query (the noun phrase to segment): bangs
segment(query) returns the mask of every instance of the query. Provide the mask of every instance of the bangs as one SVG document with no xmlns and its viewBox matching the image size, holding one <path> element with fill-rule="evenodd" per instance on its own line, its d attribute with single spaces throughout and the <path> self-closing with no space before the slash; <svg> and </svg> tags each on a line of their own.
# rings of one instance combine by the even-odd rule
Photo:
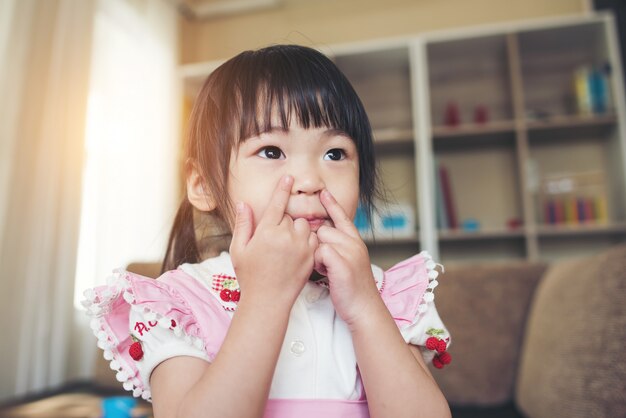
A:
<svg viewBox="0 0 626 418">
<path fill-rule="evenodd" d="M 233 127 L 239 126 L 234 139 L 238 142 L 276 128 L 288 129 L 290 123 L 296 123 L 306 129 L 325 127 L 342 131 L 355 141 L 358 145 L 371 140 L 371 132 L 363 127 L 369 125 L 362 103 L 347 79 L 328 58 L 313 50 L 286 46 L 267 53 L 262 50 L 243 54 L 234 62 L 232 70 L 240 76 L 234 77 L 238 82 L 234 89 L 236 95 L 230 98 L 236 102 L 229 107 L 237 110 L 231 113 Z"/>
</svg>

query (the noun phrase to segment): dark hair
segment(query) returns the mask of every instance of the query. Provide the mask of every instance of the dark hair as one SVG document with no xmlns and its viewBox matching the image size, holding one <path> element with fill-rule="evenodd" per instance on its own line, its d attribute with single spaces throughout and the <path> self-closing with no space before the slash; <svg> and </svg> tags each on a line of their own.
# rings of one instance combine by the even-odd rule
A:
<svg viewBox="0 0 626 418">
<path fill-rule="evenodd" d="M 230 155 L 241 141 L 269 130 L 272 126 L 272 116 L 276 116 L 282 128 L 288 128 L 290 120 L 296 121 L 304 128 L 326 127 L 343 131 L 356 143 L 359 161 L 359 201 L 368 216 L 374 209 L 374 200 L 380 196 L 374 153 L 371 127 L 363 105 L 349 81 L 329 58 L 312 48 L 294 45 L 276 45 L 253 51 L 246 51 L 225 62 L 208 77 L 199 93 L 191 113 L 186 140 L 186 162 L 196 165 L 211 196 L 216 196 L 217 207 L 212 213 L 212 222 L 222 223 L 222 238 L 230 232 L 226 226 L 228 216 L 234 212 L 229 199 L 217 199 L 226 195 Z M 163 271 L 175 268 L 183 262 L 200 262 L 201 251 L 197 247 L 196 237 L 198 228 L 194 226 L 194 210 L 186 197 L 180 207 L 171 232 L 163 265 Z"/>
</svg>

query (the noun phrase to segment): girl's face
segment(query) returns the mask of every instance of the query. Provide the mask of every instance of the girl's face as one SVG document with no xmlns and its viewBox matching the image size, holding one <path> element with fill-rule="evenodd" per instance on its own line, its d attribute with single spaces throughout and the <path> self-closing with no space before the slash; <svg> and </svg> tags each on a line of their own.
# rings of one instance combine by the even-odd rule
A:
<svg viewBox="0 0 626 418">
<path fill-rule="evenodd" d="M 332 194 L 348 216 L 353 219 L 355 215 L 359 198 L 359 161 L 356 147 L 352 139 L 341 132 L 328 128 L 315 128 L 305 129 L 297 124 L 290 124 L 289 129 L 285 130 L 277 124 L 277 128 L 248 139 L 240 143 L 238 152 L 232 151 L 229 169 L 228 191 L 233 207 L 236 202 L 241 201 L 251 206 L 254 215 L 255 227 L 259 222 L 281 177 L 285 175 L 293 175 L 294 181 L 286 213 L 294 219 L 303 218 L 308 220 L 312 231 L 317 231 L 322 224 L 333 225 L 319 198 L 320 193 L 325 187 Z"/>
</svg>

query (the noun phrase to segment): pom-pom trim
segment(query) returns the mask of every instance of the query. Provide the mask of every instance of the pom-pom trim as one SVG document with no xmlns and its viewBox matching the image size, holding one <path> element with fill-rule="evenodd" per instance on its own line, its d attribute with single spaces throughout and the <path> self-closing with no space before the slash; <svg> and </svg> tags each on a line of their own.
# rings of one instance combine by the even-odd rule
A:
<svg viewBox="0 0 626 418">
<path fill-rule="evenodd" d="M 143 399 L 151 402 L 151 393 L 137 376 L 138 372 L 128 365 L 123 357 L 117 349 L 119 342 L 107 331 L 108 327 L 103 317 L 110 312 L 111 304 L 122 294 L 123 299 L 130 305 L 132 310 L 139 310 L 150 319 L 158 322 L 158 326 L 171 329 L 176 337 L 183 339 L 186 343 L 204 351 L 205 345 L 201 338 L 187 334 L 177 322 L 172 318 L 162 315 L 147 308 L 142 308 L 136 305 L 129 279 L 129 273 L 118 268 L 107 280 L 108 287 L 98 294 L 94 289 L 88 289 L 83 294 L 85 298 L 81 303 L 86 309 L 88 315 L 92 317 L 90 327 L 98 340 L 97 345 L 103 352 L 103 358 L 109 362 L 109 367 L 116 372 L 116 378 L 122 385 L 124 389 L 132 393 L 134 397 Z"/>
</svg>

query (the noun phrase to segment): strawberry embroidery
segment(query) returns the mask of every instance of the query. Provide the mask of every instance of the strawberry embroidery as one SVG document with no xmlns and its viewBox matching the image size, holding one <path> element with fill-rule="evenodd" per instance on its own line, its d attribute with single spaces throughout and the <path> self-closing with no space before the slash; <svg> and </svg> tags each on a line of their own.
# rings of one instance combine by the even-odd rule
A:
<svg viewBox="0 0 626 418">
<path fill-rule="evenodd" d="M 236 277 L 223 274 L 215 274 L 212 278 L 211 288 L 218 294 L 220 299 L 224 302 L 232 302 L 237 303 L 240 299 L 240 289 Z M 224 309 L 229 310 L 235 310 L 232 306 L 223 305 Z"/>
<path fill-rule="evenodd" d="M 445 335 L 445 330 L 433 328 L 429 328 L 425 333 L 430 336 L 426 341 L 425 347 L 429 350 L 438 352 L 435 356 L 432 361 L 434 368 L 442 369 L 446 365 L 450 364 L 452 359 L 450 354 L 446 351 L 449 341 L 449 337 L 445 339 L 445 340 L 439 337 Z"/>
<path fill-rule="evenodd" d="M 437 337 L 429 337 L 426 341 L 426 345 L 425 345 L 428 350 L 436 350 L 439 344 L 439 340 L 440 341 Z"/>
<path fill-rule="evenodd" d="M 222 289 L 220 293 L 220 297 L 223 301 L 228 302 L 230 302 L 232 299 L 231 291 L 228 289 Z"/>
<path fill-rule="evenodd" d="M 437 356 L 441 362 L 445 365 L 450 364 L 451 362 L 451 355 L 447 352 L 443 352 Z"/>
<path fill-rule="evenodd" d="M 133 335 L 131 335 L 131 337 L 134 342 L 130 345 L 129 350 L 129 354 L 133 360 L 138 361 L 142 359 L 144 354 L 142 346 L 140 341 Z"/>
<path fill-rule="evenodd" d="M 433 362 L 434 367 L 438 369 L 442 369 L 444 366 L 439 357 L 435 356 L 433 359 L 432 364 Z"/>
</svg>

